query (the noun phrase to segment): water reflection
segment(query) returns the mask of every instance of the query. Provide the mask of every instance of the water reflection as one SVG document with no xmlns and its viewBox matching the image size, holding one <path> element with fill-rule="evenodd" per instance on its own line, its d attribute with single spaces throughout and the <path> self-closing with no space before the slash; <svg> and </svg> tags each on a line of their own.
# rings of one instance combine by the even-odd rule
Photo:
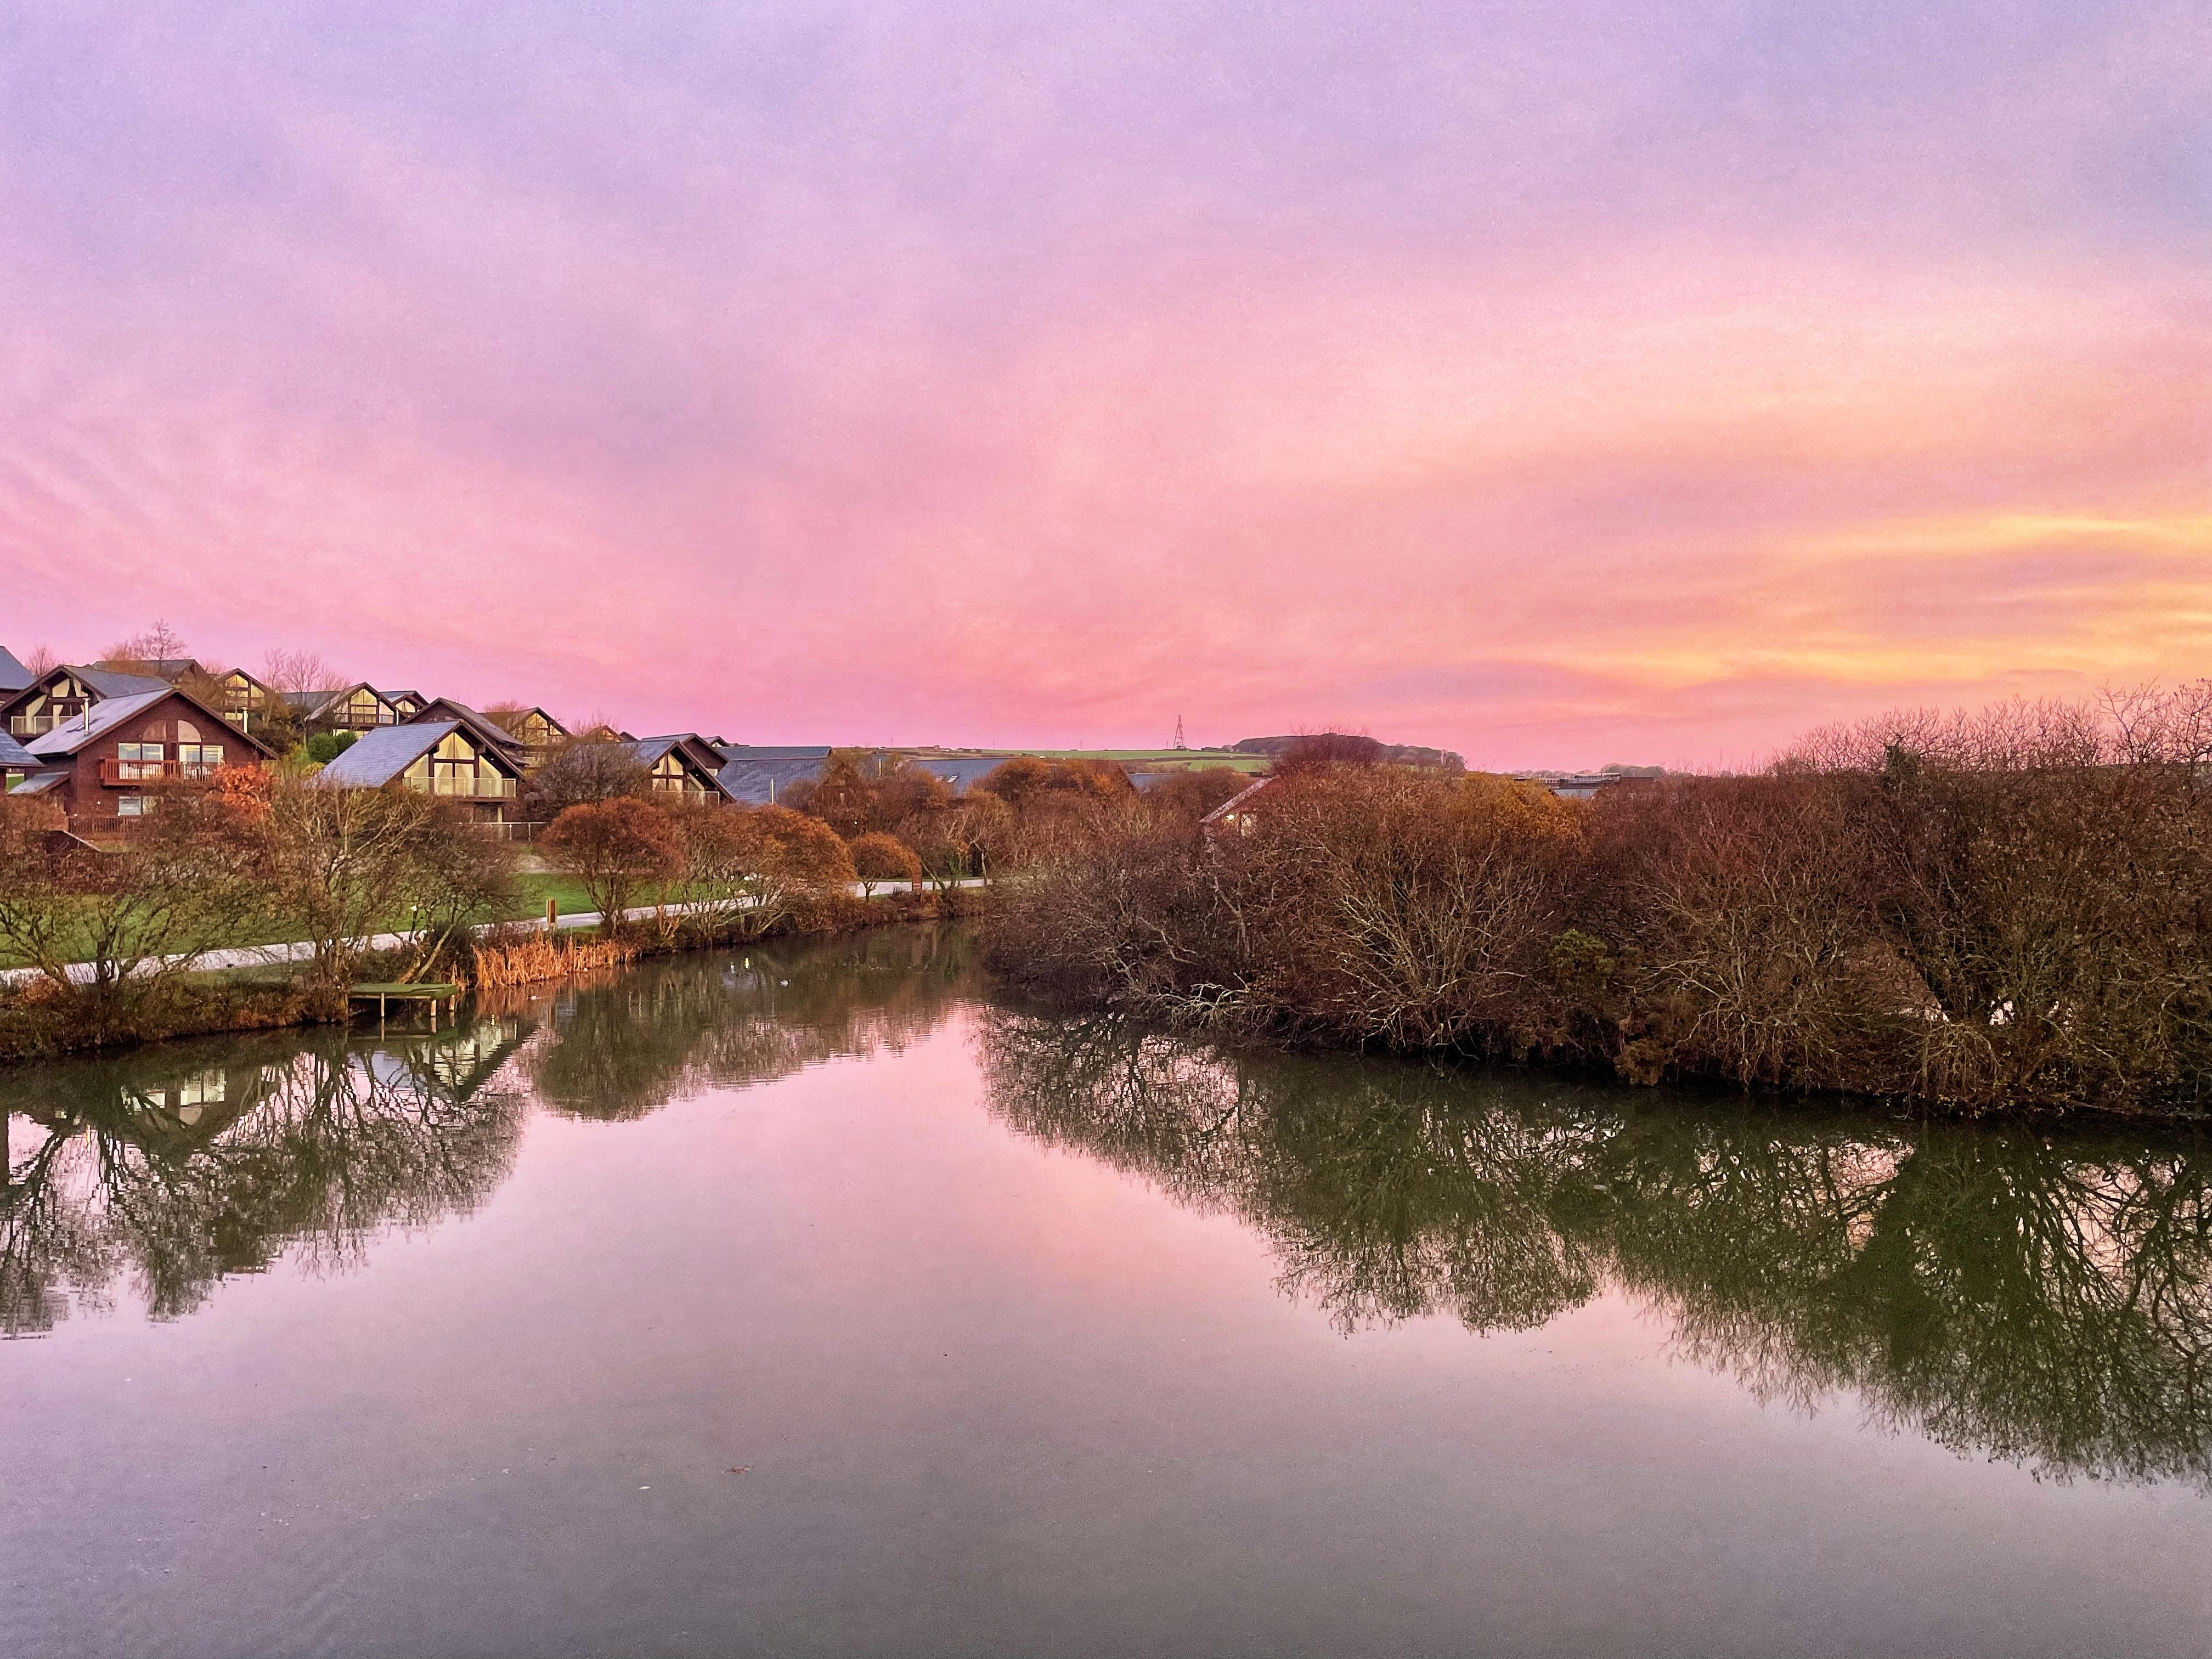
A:
<svg viewBox="0 0 2212 1659">
<path fill-rule="evenodd" d="M 977 1006 L 980 1051 L 991 1109 L 1021 1132 L 1142 1176 L 1183 1203 L 1235 1214 L 1268 1239 L 1286 1292 L 1317 1304 L 1345 1330 L 1442 1311 L 1477 1332 L 1532 1329 L 1614 1287 L 1663 1313 L 1682 1356 L 1733 1375 L 1763 1398 L 1802 1407 L 1850 1389 L 1889 1426 L 2057 1474 L 2212 1482 L 2207 1362 L 2212 1332 L 2212 1159 L 2197 1139 L 2147 1131 L 2069 1128 L 2063 1135 L 1936 1126 L 1315 1058 L 1230 1056 L 1110 1021 L 1070 1021 Z M 0 1332 L 42 1333 L 77 1308 L 129 1304 L 165 1319 L 200 1307 L 219 1280 L 287 1256 L 318 1271 L 352 1266 L 381 1230 L 426 1225 L 476 1207 L 508 1174 L 532 1104 L 571 1117 L 629 1121 L 702 1089 L 757 1084 L 836 1057 L 902 1051 L 973 994 L 962 936 L 920 930 L 653 963 L 603 981 L 482 1006 L 456 1030 L 379 1040 L 335 1030 L 167 1046 L 121 1057 L 0 1073 L 9 1133 L 0 1212 Z"/>
<path fill-rule="evenodd" d="M 903 929 L 837 942 L 661 962 L 545 994 L 483 1000 L 455 1030 L 378 1037 L 330 1030 L 164 1045 L 118 1056 L 0 1071 L 0 1334 L 48 1331 L 73 1307 L 108 1307 L 126 1279 L 152 1317 L 172 1318 L 196 1310 L 222 1278 L 262 1269 L 282 1254 L 313 1272 L 349 1267 L 382 1230 L 422 1226 L 473 1209 L 507 1176 L 531 1104 L 588 1119 L 633 1120 L 700 1089 L 765 1081 L 836 1056 L 899 1050 L 942 1018 L 967 970 L 969 952 L 958 935 Z"/>
<path fill-rule="evenodd" d="M 1765 1398 L 1808 1407 L 1848 1388 L 1889 1426 L 2051 1474 L 2212 1483 L 2207 1344 L 2212 1344 L 2212 1214 L 2199 1140 L 2142 1131 L 2075 1129 L 2056 1135 L 1739 1107 L 1516 1079 L 1486 1079 L 1368 1062 L 1225 1056 L 1109 1020 L 1073 1023 L 996 1012 L 986 1018 L 981 1046 L 994 1109 L 1021 1131 L 1143 1175 L 1182 1202 L 1235 1213 L 1272 1241 L 1288 1292 L 1316 1299 L 1345 1329 L 1445 1310 L 1475 1331 L 1533 1328 L 1614 1284 L 1671 1316 L 1683 1355 L 1733 1374 Z"/>
<path fill-rule="evenodd" d="M 546 1106 L 577 1116 L 611 1121 L 639 1118 L 703 1088 L 766 1082 L 830 1059 L 879 1052 L 898 1053 L 942 1020 L 970 972 L 973 945 L 957 931 L 917 928 L 877 931 L 817 945 L 791 945 L 657 962 L 537 997 L 521 994 L 502 1007 L 544 1021 L 544 1036 L 525 1057 L 528 1082 Z"/>
<path fill-rule="evenodd" d="M 448 1032 L 357 1045 L 340 1030 L 188 1044 L 106 1060 L 86 1060 L 0 1073 L 0 1106 L 12 1115 L 5 1192 L 0 1195 L 0 1328 L 13 1335 L 51 1328 L 73 1303 L 104 1306 L 115 1281 L 128 1273 L 153 1317 L 173 1317 L 195 1310 L 222 1277 L 260 1269 L 284 1250 L 314 1268 L 345 1267 L 382 1228 L 424 1224 L 472 1207 L 507 1172 L 520 1122 L 520 1097 L 489 1085 L 520 1036 L 517 1022 L 485 1018 Z"/>
</svg>

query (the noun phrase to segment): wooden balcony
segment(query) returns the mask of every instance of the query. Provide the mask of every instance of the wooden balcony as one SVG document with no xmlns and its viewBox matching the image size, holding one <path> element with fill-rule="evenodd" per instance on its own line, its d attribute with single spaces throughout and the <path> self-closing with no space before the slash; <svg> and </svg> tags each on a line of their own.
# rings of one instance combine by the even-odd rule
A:
<svg viewBox="0 0 2212 1659">
<path fill-rule="evenodd" d="M 455 799 L 476 800 L 512 799 L 517 794 L 515 779 L 499 777 L 440 775 L 428 780 L 409 778 L 406 785 L 416 791 Z"/>
<path fill-rule="evenodd" d="M 212 777 L 222 767 L 222 762 L 121 760 L 110 757 L 100 761 L 100 781 L 105 787 L 131 787 Z"/>
</svg>

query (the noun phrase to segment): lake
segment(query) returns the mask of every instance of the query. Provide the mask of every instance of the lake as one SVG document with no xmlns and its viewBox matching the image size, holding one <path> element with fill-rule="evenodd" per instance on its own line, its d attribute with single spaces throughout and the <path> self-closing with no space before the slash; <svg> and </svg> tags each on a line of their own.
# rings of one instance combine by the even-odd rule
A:
<svg viewBox="0 0 2212 1659">
<path fill-rule="evenodd" d="M 2124 1126 L 1929 1126 L 1882 1115 L 1351 1059 L 1227 1054 L 1112 1021 L 1060 1018 L 994 1004 L 961 933 L 897 929 L 819 945 L 686 957 L 475 1008 L 449 1030 L 270 1032 L 0 1073 L 8 1133 L 0 1385 L 9 1473 L 0 1494 L 0 1651 L 10 1655 L 2206 1655 L 2212 1633 L 2212 1147 L 2184 1132 Z"/>
</svg>

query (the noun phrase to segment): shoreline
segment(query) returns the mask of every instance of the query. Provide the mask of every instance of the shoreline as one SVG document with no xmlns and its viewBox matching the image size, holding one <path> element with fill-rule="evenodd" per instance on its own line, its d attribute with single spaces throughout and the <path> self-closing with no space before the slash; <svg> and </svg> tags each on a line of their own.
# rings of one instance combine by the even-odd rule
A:
<svg viewBox="0 0 2212 1659">
<path fill-rule="evenodd" d="M 78 1033 L 58 1024 L 67 1015 L 58 1011 L 46 1030 L 20 1030 L 25 1012 L 46 1006 L 36 992 L 52 984 L 33 969 L 10 969 L 1 979 L 0 1010 L 0 1068 L 121 1050 L 176 1039 L 349 1023 L 355 1018 L 349 997 L 333 988 L 227 981 L 217 975 L 288 967 L 311 956 L 311 947 L 295 944 L 229 947 L 207 954 L 240 959 L 187 970 L 166 1006 L 141 1011 L 137 1026 L 126 1031 Z M 878 927 L 959 917 L 968 890 L 987 884 L 974 878 L 945 891 L 884 883 L 896 891 L 842 895 L 805 916 L 791 916 L 744 939 L 686 927 L 686 920 L 707 906 L 638 907 L 623 913 L 626 922 L 663 921 L 665 931 L 639 933 L 629 940 L 639 959 L 800 937 L 829 937 Z M 478 925 L 467 931 L 471 944 L 550 932 L 579 933 L 602 924 L 597 913 L 583 913 L 548 922 L 543 918 Z M 368 969 L 380 954 L 407 947 L 410 935 L 374 935 L 357 968 Z"/>
</svg>

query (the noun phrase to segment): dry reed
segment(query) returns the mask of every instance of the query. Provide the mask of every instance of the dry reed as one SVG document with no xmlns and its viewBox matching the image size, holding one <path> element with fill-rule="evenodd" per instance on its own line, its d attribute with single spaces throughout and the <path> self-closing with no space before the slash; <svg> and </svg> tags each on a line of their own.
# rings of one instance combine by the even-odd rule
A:
<svg viewBox="0 0 2212 1659">
<path fill-rule="evenodd" d="M 558 940 L 540 933 L 518 941 L 474 947 L 472 981 L 479 989 L 501 989 L 558 979 L 629 963 L 636 954 L 633 944 L 620 939 Z"/>
</svg>

